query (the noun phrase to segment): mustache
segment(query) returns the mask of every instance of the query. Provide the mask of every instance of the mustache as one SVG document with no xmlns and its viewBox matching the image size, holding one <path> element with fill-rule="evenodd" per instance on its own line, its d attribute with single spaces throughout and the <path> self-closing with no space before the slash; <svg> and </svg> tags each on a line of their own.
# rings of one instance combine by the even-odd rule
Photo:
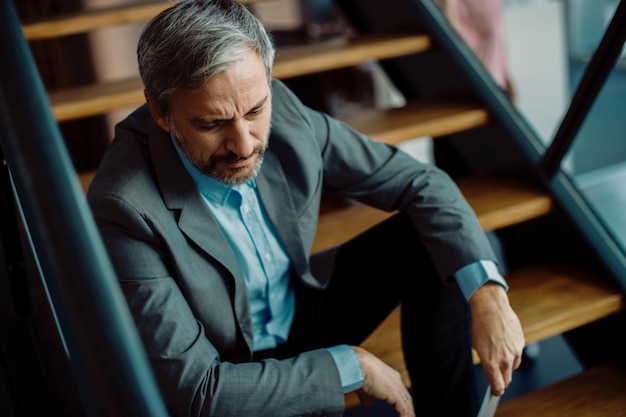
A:
<svg viewBox="0 0 626 417">
<path fill-rule="evenodd" d="M 258 154 L 263 154 L 266 148 L 267 147 L 261 144 L 257 144 L 254 148 L 252 152 L 248 155 L 244 156 L 239 155 L 233 152 L 229 152 L 228 154 L 222 155 L 214 155 L 212 159 L 217 163 L 234 163 L 246 160 Z"/>
</svg>

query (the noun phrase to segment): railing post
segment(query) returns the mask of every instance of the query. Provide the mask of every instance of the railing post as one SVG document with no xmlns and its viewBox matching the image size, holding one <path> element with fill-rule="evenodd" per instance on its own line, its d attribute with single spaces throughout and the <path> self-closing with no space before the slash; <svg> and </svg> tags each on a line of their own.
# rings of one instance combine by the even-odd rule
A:
<svg viewBox="0 0 626 417">
<path fill-rule="evenodd" d="M 540 169 L 548 179 L 552 178 L 559 169 L 562 160 L 571 146 L 579 130 L 604 83 L 620 56 L 626 37 L 626 2 L 622 0 L 618 6 L 610 23 L 597 49 L 591 59 L 580 82 L 567 112 L 553 140 L 540 161 Z"/>
<path fill-rule="evenodd" d="M 89 416 L 147 416 L 166 416 L 167 413 L 126 303 L 82 192 L 59 130 L 11 0 L 0 0 L 0 114 L 0 146 L 4 152 L 30 237 L 60 322 L 82 397 Z"/>
</svg>

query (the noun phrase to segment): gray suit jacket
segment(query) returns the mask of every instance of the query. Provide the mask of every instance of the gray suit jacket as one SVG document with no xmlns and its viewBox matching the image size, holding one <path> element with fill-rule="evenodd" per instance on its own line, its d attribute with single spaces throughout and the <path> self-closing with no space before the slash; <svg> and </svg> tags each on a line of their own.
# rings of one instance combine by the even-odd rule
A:
<svg viewBox="0 0 626 417">
<path fill-rule="evenodd" d="M 178 416 L 212 415 L 241 417 L 315 415 L 341 416 L 343 409 L 343 396 L 337 371 L 330 355 L 324 350 L 309 351 L 289 360 L 269 360 L 259 363 L 249 362 L 252 354 L 252 330 L 245 283 L 233 251 L 181 163 L 167 133 L 159 128 L 144 105 L 116 127 L 116 135 L 88 192 L 88 200 L 124 292 L 166 402 Z M 312 275 L 309 254 L 316 231 L 321 193 L 323 187 L 385 210 L 403 210 L 410 214 L 443 279 L 470 262 L 494 257 L 473 213 L 451 180 L 436 168 L 419 163 L 398 149 L 369 140 L 341 123 L 304 107 L 282 83 L 274 80 L 272 129 L 265 161 L 257 179 L 260 198 L 291 261 L 295 278 L 313 287 L 324 287 L 330 278 L 325 271 Z"/>
</svg>

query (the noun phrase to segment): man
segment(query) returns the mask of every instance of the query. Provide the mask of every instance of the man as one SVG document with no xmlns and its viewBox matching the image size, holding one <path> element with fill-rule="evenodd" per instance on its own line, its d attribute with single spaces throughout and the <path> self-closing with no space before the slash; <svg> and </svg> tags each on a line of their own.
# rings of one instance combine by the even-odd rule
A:
<svg viewBox="0 0 626 417">
<path fill-rule="evenodd" d="M 413 403 L 398 373 L 358 345 L 392 309 L 402 302 L 404 348 L 416 403 L 430 405 L 443 415 L 476 415 L 468 327 L 467 305 L 458 287 L 470 303 L 472 339 L 496 395 L 503 393 L 520 361 L 524 341 L 519 321 L 509 306 L 503 278 L 497 273 L 490 248 L 472 212 L 451 180 L 435 167 L 422 164 L 393 147 L 374 142 L 325 115 L 306 108 L 283 84 L 270 78 L 274 51 L 263 26 L 246 8 L 231 0 L 198 0 L 178 2 L 149 23 L 139 41 L 138 56 L 147 102 L 116 127 L 116 134 L 87 195 L 168 407 L 177 415 L 260 416 L 343 415 L 343 393 L 357 390 L 364 404 L 379 398 L 393 405 L 399 416 L 414 416 Z M 401 213 L 340 247 L 309 257 L 316 229 L 322 189 Z"/>
</svg>

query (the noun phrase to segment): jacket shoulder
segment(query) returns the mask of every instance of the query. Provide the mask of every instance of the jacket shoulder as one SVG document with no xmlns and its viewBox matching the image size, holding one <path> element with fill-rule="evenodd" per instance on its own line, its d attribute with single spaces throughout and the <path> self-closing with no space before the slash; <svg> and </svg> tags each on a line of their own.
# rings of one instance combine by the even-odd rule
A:
<svg viewBox="0 0 626 417">
<path fill-rule="evenodd" d="M 144 175 L 152 171 L 150 160 L 149 141 L 150 133 L 157 125 L 152 119 L 146 105 L 135 110 L 125 119 L 116 125 L 114 138 L 107 149 L 102 161 L 90 186 L 87 195 L 88 199 L 98 194 L 118 193 L 135 180 L 138 175 Z"/>
</svg>

